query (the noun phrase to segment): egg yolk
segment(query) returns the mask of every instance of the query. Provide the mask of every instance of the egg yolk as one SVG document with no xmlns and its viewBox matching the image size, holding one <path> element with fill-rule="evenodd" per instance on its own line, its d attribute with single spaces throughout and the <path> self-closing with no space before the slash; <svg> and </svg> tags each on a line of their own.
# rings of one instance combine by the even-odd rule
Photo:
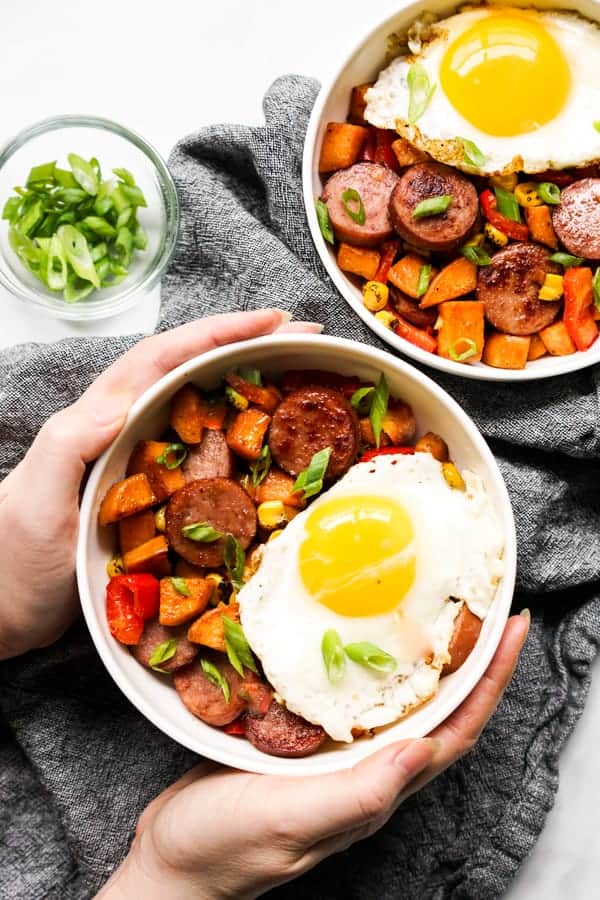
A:
<svg viewBox="0 0 600 900">
<path fill-rule="evenodd" d="M 410 518 L 403 506 L 385 497 L 353 495 L 335 498 L 321 503 L 307 518 L 305 525 L 305 537 L 299 549 L 299 569 L 304 586 L 314 599 L 340 615 L 352 617 L 365 617 L 385 613 L 396 609 L 414 582 L 416 566 L 413 525 Z"/>
<path fill-rule="evenodd" d="M 494 136 L 513 136 L 533 131 L 554 118 L 564 106 L 570 87 L 570 69 L 560 47 L 539 21 L 515 11 L 485 16 L 459 36 L 446 51 L 440 69 L 441 86 L 451 103 L 469 122 L 482 131 Z"/>
</svg>

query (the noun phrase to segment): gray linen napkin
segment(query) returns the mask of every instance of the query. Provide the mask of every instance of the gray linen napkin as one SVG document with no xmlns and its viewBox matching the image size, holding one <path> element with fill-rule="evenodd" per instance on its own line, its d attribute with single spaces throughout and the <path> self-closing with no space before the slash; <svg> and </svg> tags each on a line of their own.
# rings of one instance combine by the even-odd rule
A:
<svg viewBox="0 0 600 900">
<path fill-rule="evenodd" d="M 600 446 L 598 399 L 600 371 L 598 367 L 565 378 L 514 386 L 475 383 L 431 373 L 471 414 L 490 442 L 503 471 L 514 504 L 520 543 L 517 609 L 529 604 L 534 611 L 531 636 L 512 685 L 475 751 L 401 808 L 382 833 L 319 866 L 300 881 L 271 892 L 272 898 L 451 900 L 499 898 L 540 832 L 556 791 L 558 756 L 583 707 L 600 632 L 600 485 L 596 470 Z M 0 899 L 79 898 L 92 896 L 125 854 L 137 817 L 152 797 L 192 765 L 193 756 L 159 733 L 128 704 L 105 673 L 83 625 L 79 623 L 55 647 L 0 665 L 0 807 L 3 827 L 0 842 Z M 178 253 L 163 286 L 161 330 L 212 312 L 277 304 L 291 310 L 298 319 L 321 319 L 329 333 L 374 343 L 373 337 L 339 298 L 317 259 L 303 214 L 300 173 L 303 135 L 317 89 L 316 82 L 297 77 L 279 79 L 265 96 L 265 127 L 212 126 L 180 142 L 170 160 L 182 203 L 183 224 Z M 45 418 L 75 398 L 135 338 L 68 339 L 51 346 L 26 345 L 0 353 L 0 475 L 4 475 L 18 462 Z"/>
</svg>

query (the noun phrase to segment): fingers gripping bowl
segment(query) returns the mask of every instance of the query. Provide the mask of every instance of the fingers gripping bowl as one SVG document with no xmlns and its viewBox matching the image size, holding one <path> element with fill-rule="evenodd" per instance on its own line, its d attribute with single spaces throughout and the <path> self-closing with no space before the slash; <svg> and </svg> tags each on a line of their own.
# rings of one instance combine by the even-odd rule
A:
<svg viewBox="0 0 600 900">
<path fill-rule="evenodd" d="M 600 138 L 593 106 L 594 82 L 585 66 L 597 54 L 580 48 L 599 44 L 597 3 L 562 4 L 539 3 L 523 12 L 518 2 L 460 8 L 454 3 L 437 0 L 408 4 L 366 36 L 319 95 L 307 129 L 303 167 L 304 196 L 310 228 L 321 259 L 342 296 L 373 331 L 399 351 L 437 369 L 475 379 L 511 381 L 550 377 L 600 362 L 600 278 L 598 265 L 600 222 L 595 220 L 599 177 Z M 496 41 L 494 30 L 537 44 L 531 71 L 524 73 L 506 51 L 512 78 L 475 66 L 477 83 L 467 84 L 473 59 L 460 70 L 461 56 L 480 39 Z M 507 100 L 505 86 L 518 94 L 518 101 Z M 421 28 L 408 53 L 405 42 Z"/>
<path fill-rule="evenodd" d="M 499 641 L 511 605 L 516 560 L 514 524 L 504 482 L 486 444 L 462 410 L 429 379 L 384 352 L 342 340 L 310 336 L 281 335 L 213 351 L 166 376 L 135 404 L 124 431 L 94 467 L 84 495 L 77 564 L 80 593 L 85 617 L 98 650 L 112 677 L 135 706 L 160 729 L 195 752 L 229 765 L 258 772 L 308 774 L 344 768 L 395 739 L 425 735 L 454 710 L 480 679 Z M 216 718 L 214 727 L 199 719 L 184 705 L 189 686 L 184 666 L 177 675 L 180 700 L 166 675 L 140 666 L 133 654 L 110 633 L 106 605 L 107 561 L 115 552 L 114 529 L 98 526 L 98 514 L 107 491 L 124 477 L 132 453 L 138 442 L 165 436 L 171 399 L 188 381 L 208 392 L 216 388 L 226 374 L 258 368 L 268 382 L 278 382 L 287 371 L 323 370 L 352 378 L 352 384 L 376 385 L 384 375 L 391 397 L 399 398 L 415 412 L 417 436 L 431 431 L 445 436 L 456 468 L 481 480 L 489 510 L 500 531 L 503 546 L 502 575 L 472 653 L 455 673 L 442 678 L 433 697 L 409 714 L 374 731 L 373 735 L 348 742 L 347 716 L 338 728 L 331 714 L 326 725 L 340 741 L 325 741 L 314 755 L 291 760 L 262 753 L 260 728 L 266 720 L 271 736 L 278 731 L 280 707 L 269 707 L 268 717 L 248 717 L 249 741 L 225 732 Z M 353 615 L 350 609 L 335 610 L 335 596 L 318 598 L 319 619 L 290 601 L 289 610 L 294 619 L 292 628 L 282 615 L 286 598 L 294 600 L 291 576 L 293 550 L 304 545 L 292 541 L 306 515 L 301 511 L 281 535 L 266 544 L 268 567 L 259 570 L 238 595 L 246 637 L 262 655 L 282 700 L 290 672 L 280 668 L 292 656 L 304 663 L 304 653 L 327 693 L 322 639 L 328 631 L 340 631 L 347 652 L 345 683 L 375 685 L 386 674 L 371 672 L 352 657 L 351 645 L 370 643 L 387 652 L 391 647 L 385 643 L 385 631 L 372 629 L 373 622 Z M 427 452 L 404 455 L 386 455 L 355 465 L 316 500 L 310 501 L 306 514 L 326 509 L 325 501 L 343 504 L 345 491 L 366 501 L 364 479 L 379 478 L 379 463 L 390 474 L 412 460 L 433 468 L 429 480 L 448 491 L 442 497 L 460 499 L 444 479 L 436 481 L 441 465 Z M 440 494 L 415 495 L 414 508 L 405 510 L 409 518 L 428 520 L 427 507 Z M 200 668 L 200 657 L 222 669 L 228 659 L 205 646 L 195 649 L 193 666 Z M 318 583 L 332 588 L 315 565 L 303 571 L 304 584 L 314 575 Z M 278 463 L 290 466 L 284 441 L 274 451 Z M 308 708 L 298 706 L 297 697 L 289 704 L 313 722 L 317 721 Z M 386 505 L 390 482 L 379 492 L 371 490 L 370 479 L 366 486 Z M 204 518 L 203 497 L 195 497 L 194 517 Z M 426 579 L 428 561 L 419 558 L 416 569 Z M 232 690 L 237 686 L 235 671 L 225 670 Z M 407 571 L 400 564 L 394 575 L 401 582 Z M 260 604 L 260 595 L 274 602 L 270 610 Z M 217 542 L 198 542 L 204 553 Z M 343 442 L 335 445 L 338 461 L 343 453 Z M 346 481 L 361 472 L 361 484 Z M 385 619 L 386 610 L 377 610 L 379 623 Z M 311 696 L 320 708 L 318 696 L 313 689 Z M 346 621 L 353 626 L 347 630 L 338 623 Z M 475 532 L 467 527 L 466 542 Z M 380 723 L 364 721 L 365 728 Z M 296 674 L 296 695 L 301 686 Z M 395 521 L 395 530 L 406 523 Z M 214 564 L 203 558 L 202 566 Z M 426 536 L 417 536 L 427 546 Z M 139 645 L 132 650 L 139 657 Z"/>
</svg>

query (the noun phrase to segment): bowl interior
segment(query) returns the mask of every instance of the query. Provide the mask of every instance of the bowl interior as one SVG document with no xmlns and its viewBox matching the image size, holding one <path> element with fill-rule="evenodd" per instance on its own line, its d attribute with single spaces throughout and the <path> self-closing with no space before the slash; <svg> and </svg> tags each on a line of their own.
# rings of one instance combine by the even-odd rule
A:
<svg viewBox="0 0 600 900">
<path fill-rule="evenodd" d="M 0 201 L 1 205 L 14 191 L 15 186 L 23 186 L 32 166 L 56 160 L 59 166 L 69 169 L 67 155 L 73 152 L 87 159 L 96 156 L 100 163 L 103 179 L 113 178 L 112 168 L 124 167 L 132 172 L 147 201 L 147 208 L 138 208 L 138 220 L 147 233 L 148 241 L 146 249 L 133 254 L 128 277 L 118 285 L 96 291 L 87 298 L 74 304 L 65 303 L 60 293 L 53 293 L 26 268 L 11 248 L 8 239 L 9 225 L 7 221 L 0 222 L 0 280 L 11 293 L 57 317 L 76 320 L 101 318 L 121 312 L 135 301 L 135 297 L 153 286 L 170 257 L 169 246 L 174 245 L 177 231 L 177 203 L 175 189 L 165 165 L 150 147 L 133 136 L 110 123 L 78 117 L 63 117 L 34 127 L 20 136 L 0 154 Z"/>
<path fill-rule="evenodd" d="M 371 31 L 343 63 L 329 84 L 324 85 L 314 107 L 306 134 L 303 165 L 303 181 L 304 197 L 309 225 L 317 250 L 330 277 L 343 297 L 372 331 L 398 351 L 436 369 L 469 378 L 502 381 L 513 381 L 543 378 L 578 370 L 600 361 L 600 340 L 596 341 L 587 351 L 559 357 L 547 356 L 527 364 L 525 370 L 508 370 L 496 369 L 483 363 L 461 364 L 424 351 L 398 336 L 375 319 L 362 303 L 361 290 L 337 266 L 334 251 L 321 235 L 315 211 L 315 200 L 322 191 L 322 180 L 318 172 L 318 162 L 325 125 L 330 121 L 345 121 L 348 111 L 351 90 L 354 85 L 374 81 L 385 64 L 388 36 L 396 31 L 405 31 L 418 15 L 424 11 L 430 11 L 446 17 L 451 14 L 461 5 L 454 0 L 432 0 L 426 3 L 418 2 L 401 3 L 399 10 Z M 594 0 L 554 3 L 537 0 L 533 4 L 516 0 L 512 5 L 576 10 L 593 20 L 600 21 L 600 4 Z"/>
<path fill-rule="evenodd" d="M 93 469 L 82 501 L 78 561 L 78 581 L 84 614 L 95 644 L 108 670 L 130 701 L 159 728 L 193 751 L 231 766 L 260 772 L 302 774 L 330 771 L 348 766 L 394 739 L 425 735 L 455 709 L 481 677 L 499 641 L 511 604 L 515 573 L 515 544 L 514 525 L 507 493 L 495 461 L 480 434 L 458 405 L 430 380 L 389 354 L 340 339 L 309 336 L 301 338 L 290 335 L 260 339 L 211 352 L 194 360 L 167 376 L 135 404 L 125 429 Z M 506 570 L 480 638 L 470 658 L 458 672 L 442 680 L 437 697 L 407 718 L 380 731 L 374 738 L 347 745 L 331 745 L 314 756 L 292 761 L 263 755 L 247 742 L 227 735 L 193 717 L 181 703 L 169 681 L 139 666 L 125 647 L 117 643 L 109 633 L 105 613 L 106 562 L 115 550 L 115 534 L 97 526 L 97 513 L 102 496 L 111 484 L 123 477 L 129 453 L 138 439 L 154 437 L 167 423 L 169 397 L 189 379 L 203 388 L 214 388 L 223 374 L 240 365 L 255 365 L 273 375 L 291 368 L 324 368 L 373 380 L 383 371 L 389 381 L 391 392 L 411 404 L 417 417 L 419 434 L 432 429 L 445 437 L 457 466 L 474 470 L 483 477 L 506 536 L 505 562 Z"/>
</svg>

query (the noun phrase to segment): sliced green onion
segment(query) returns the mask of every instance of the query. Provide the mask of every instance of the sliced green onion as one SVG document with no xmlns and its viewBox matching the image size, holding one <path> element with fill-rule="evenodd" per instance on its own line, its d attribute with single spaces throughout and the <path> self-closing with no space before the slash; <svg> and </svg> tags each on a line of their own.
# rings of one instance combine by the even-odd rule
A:
<svg viewBox="0 0 600 900">
<path fill-rule="evenodd" d="M 325 667 L 329 681 L 333 684 L 338 684 L 343 678 L 345 672 L 346 662 L 343 645 L 337 630 L 331 629 L 324 633 L 321 644 L 321 651 Z"/>
<path fill-rule="evenodd" d="M 24 212 L 19 222 L 19 229 L 23 235 L 28 236 L 44 218 L 43 206 L 41 200 L 38 200 L 29 206 Z"/>
<path fill-rule="evenodd" d="M 345 652 L 350 659 L 364 667 L 380 673 L 391 673 L 397 668 L 397 662 L 395 658 L 377 646 L 369 642 L 359 642 L 346 645 L 344 648 Z"/>
<path fill-rule="evenodd" d="M 56 233 L 61 240 L 66 257 L 76 274 L 82 279 L 91 282 L 94 287 L 100 287 L 100 281 L 98 277 L 86 238 L 78 229 L 71 225 L 61 225 Z"/>
<path fill-rule="evenodd" d="M 73 176 L 76 181 L 89 195 L 94 196 L 98 193 L 99 184 L 96 172 L 93 166 L 79 155 L 72 153 L 68 155 L 68 161 L 72 171 Z"/>
<path fill-rule="evenodd" d="M 442 195 L 435 197 L 427 198 L 416 205 L 412 212 L 412 218 L 417 219 L 439 215 L 445 212 L 453 201 L 451 195 Z"/>
<path fill-rule="evenodd" d="M 298 476 L 292 489 L 293 493 L 302 491 L 305 500 L 317 494 L 322 490 L 324 478 L 332 451 L 332 447 L 327 447 L 317 452 L 313 455 L 309 464 Z"/>
<path fill-rule="evenodd" d="M 174 576 L 169 579 L 171 583 L 176 592 L 184 596 L 189 597 L 191 593 L 186 581 L 184 578 Z"/>
<path fill-rule="evenodd" d="M 53 182 L 56 165 L 56 160 L 54 161 L 36 166 L 31 169 L 26 183 L 27 187 L 35 184 Z"/>
<path fill-rule="evenodd" d="M 600 312 L 600 266 L 595 271 L 592 282 L 594 301 L 595 308 Z"/>
<path fill-rule="evenodd" d="M 495 186 L 494 190 L 498 212 L 512 221 L 521 222 L 521 217 L 519 204 L 515 197 L 513 192 L 508 191 L 501 187 Z"/>
<path fill-rule="evenodd" d="M 348 188 L 341 193 L 342 204 L 348 216 L 356 223 L 362 226 L 365 222 L 366 216 L 361 196 L 357 190 L 353 188 Z M 353 208 L 348 204 L 353 204 Z"/>
<path fill-rule="evenodd" d="M 250 464 L 251 480 L 253 487 L 258 487 L 266 477 L 271 467 L 272 459 L 270 448 L 266 443 L 262 448 L 258 458 Z"/>
<path fill-rule="evenodd" d="M 115 168 L 112 170 L 114 174 L 128 185 L 133 186 L 135 185 L 135 181 L 134 177 L 130 171 L 125 168 Z"/>
<path fill-rule="evenodd" d="M 431 278 L 432 265 L 426 264 L 420 267 L 416 291 L 418 298 L 422 297 L 428 290 Z"/>
<path fill-rule="evenodd" d="M 174 657 L 177 651 L 178 641 L 177 639 L 169 639 L 157 645 L 149 659 L 148 664 L 151 668 L 157 671 L 163 672 L 164 670 L 160 668 L 160 665 L 165 662 Z"/>
<path fill-rule="evenodd" d="M 75 189 L 79 186 L 77 182 L 70 171 L 55 166 L 54 171 L 54 179 L 57 184 L 63 188 L 71 189 Z"/>
<path fill-rule="evenodd" d="M 68 303 L 77 302 L 89 296 L 95 289 L 93 284 L 83 280 L 74 275 L 68 277 L 67 284 L 63 292 L 63 299 Z"/>
<path fill-rule="evenodd" d="M 82 220 L 82 224 L 100 236 L 110 238 L 116 236 L 116 229 L 108 222 L 103 218 L 96 216 L 87 216 Z"/>
<path fill-rule="evenodd" d="M 179 467 L 187 459 L 188 452 L 185 446 L 181 443 L 171 443 L 166 446 L 164 450 L 156 459 L 157 463 L 164 466 L 169 470 L 173 470 Z"/>
<path fill-rule="evenodd" d="M 474 245 L 466 245 L 461 248 L 462 255 L 471 262 L 478 266 L 487 266 L 491 264 L 491 258 L 487 252 L 482 247 Z"/>
<path fill-rule="evenodd" d="M 435 84 L 431 86 L 427 73 L 422 65 L 415 63 L 410 66 L 407 76 L 407 83 L 409 90 L 408 123 L 413 126 L 421 117 L 427 108 L 435 90 Z"/>
<path fill-rule="evenodd" d="M 215 529 L 209 524 L 205 522 L 199 522 L 183 526 L 181 530 L 182 535 L 186 538 L 193 541 L 203 543 L 212 543 L 218 540 L 224 536 L 222 533 Z"/>
<path fill-rule="evenodd" d="M 454 361 L 463 362 L 477 355 L 477 346 L 475 341 L 470 338 L 462 337 L 464 338 L 459 338 L 449 347 L 448 351 L 450 356 Z M 459 351 L 459 346 L 467 347 L 463 351 Z"/>
<path fill-rule="evenodd" d="M 561 193 L 559 186 L 551 182 L 540 182 L 537 187 L 537 192 L 540 198 L 546 203 L 552 205 L 557 205 L 560 203 Z"/>
<path fill-rule="evenodd" d="M 389 393 L 389 387 L 385 375 L 381 373 L 373 395 L 369 417 L 371 426 L 377 447 L 379 447 L 383 421 L 388 409 Z"/>
<path fill-rule="evenodd" d="M 369 413 L 371 407 L 372 397 L 375 390 L 375 386 L 366 386 L 358 389 L 353 394 L 350 399 L 351 404 L 357 411 L 361 415 L 365 415 Z"/>
<path fill-rule="evenodd" d="M 469 165 L 476 168 L 481 168 L 485 163 L 486 157 L 473 141 L 460 137 L 457 139 L 463 144 L 463 160 Z"/>
<path fill-rule="evenodd" d="M 22 198 L 18 197 L 10 197 L 5 203 L 2 214 L 2 219 L 13 223 L 18 217 L 22 202 Z"/>
<path fill-rule="evenodd" d="M 122 194 L 128 202 L 128 205 L 138 207 L 147 207 L 147 203 L 144 195 L 140 188 L 136 185 L 130 185 L 126 183 L 121 183 L 120 190 Z"/>
<path fill-rule="evenodd" d="M 239 591 L 243 585 L 243 579 L 245 563 L 245 553 L 239 541 L 233 535 L 229 534 L 225 537 L 224 557 L 224 561 L 234 588 Z"/>
<path fill-rule="evenodd" d="M 211 684 L 221 689 L 227 703 L 229 703 L 231 694 L 229 684 L 227 680 L 216 666 L 208 660 L 203 657 L 200 661 L 202 670 Z"/>
<path fill-rule="evenodd" d="M 580 266 L 584 259 L 565 252 L 558 251 L 554 253 L 549 257 L 550 261 L 555 262 L 566 268 Z"/>
<path fill-rule="evenodd" d="M 64 290 L 67 284 L 68 272 L 68 266 L 62 243 L 55 233 L 51 239 L 47 239 L 48 243 L 46 270 L 46 282 L 48 287 L 52 290 Z M 38 239 L 38 243 L 43 239 Z"/>
<path fill-rule="evenodd" d="M 328 208 L 325 202 L 319 199 L 318 198 L 315 205 L 318 222 L 321 233 L 326 241 L 332 245 L 335 243 L 335 238 L 329 215 Z"/>
<path fill-rule="evenodd" d="M 244 677 L 244 666 L 257 674 L 257 667 L 251 650 L 241 625 L 223 614 L 222 619 L 224 630 L 224 637 L 226 650 L 230 663 L 240 676 Z"/>
<path fill-rule="evenodd" d="M 246 367 L 238 367 L 237 374 L 245 381 L 250 384 L 253 384 L 258 386 L 262 386 L 262 378 L 260 370 Z"/>
</svg>

